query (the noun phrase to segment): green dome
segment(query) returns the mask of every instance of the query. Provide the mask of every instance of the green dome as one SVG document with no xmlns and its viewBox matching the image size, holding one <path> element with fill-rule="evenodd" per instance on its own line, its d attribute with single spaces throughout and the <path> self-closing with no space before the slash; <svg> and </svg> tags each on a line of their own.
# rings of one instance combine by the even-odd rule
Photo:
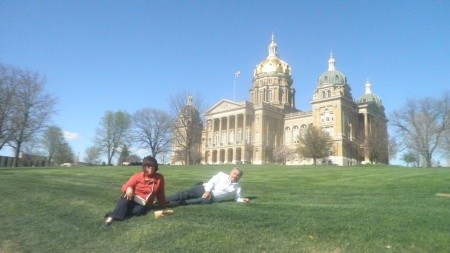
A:
<svg viewBox="0 0 450 253">
<path fill-rule="evenodd" d="M 366 88 L 365 94 L 360 97 L 357 101 L 358 104 L 363 104 L 376 103 L 376 105 L 381 106 L 382 106 L 382 100 L 376 95 L 372 93 L 371 89 L 371 85 L 368 79 L 365 86 Z"/>
<path fill-rule="evenodd" d="M 345 85 L 347 82 L 346 76 L 342 73 L 340 71 L 334 70 L 331 70 L 327 71 L 321 75 L 318 81 L 318 87 L 319 87 L 326 84 L 337 85 Z"/>
<path fill-rule="evenodd" d="M 328 62 L 329 66 L 327 71 L 320 76 L 318 82 L 318 87 L 322 86 L 323 85 L 346 85 L 347 81 L 346 76 L 335 68 L 335 61 L 332 55 L 331 55 L 329 60 Z"/>
<path fill-rule="evenodd" d="M 373 94 L 364 94 L 359 98 L 357 102 L 360 104 L 368 103 L 373 102 L 374 102 L 378 105 L 382 105 L 382 101 L 381 100 L 377 95 Z"/>
</svg>

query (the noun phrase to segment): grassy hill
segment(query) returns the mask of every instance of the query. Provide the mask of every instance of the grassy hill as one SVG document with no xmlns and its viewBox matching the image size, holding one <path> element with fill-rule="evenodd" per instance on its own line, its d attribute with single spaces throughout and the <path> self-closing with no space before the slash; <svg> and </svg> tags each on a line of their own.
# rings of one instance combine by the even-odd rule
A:
<svg viewBox="0 0 450 253">
<path fill-rule="evenodd" d="M 437 193 L 450 193 L 450 168 L 410 168 L 391 166 L 356 166 L 352 167 L 316 166 L 241 165 L 245 173 L 241 180 L 245 196 L 253 198 L 250 203 L 224 203 L 208 205 L 180 206 L 173 209 L 175 214 L 156 220 L 153 214 L 113 223 L 109 229 L 101 229 L 104 213 L 112 210 L 121 194 L 120 187 L 141 167 L 0 168 L 0 219 L 0 252 L 337 252 L 447 252 L 450 248 L 450 198 L 438 196 Z M 233 166 L 160 166 L 159 172 L 166 177 L 166 193 L 170 194 L 188 187 L 199 181 L 206 181 L 219 171 L 229 172 Z"/>
</svg>

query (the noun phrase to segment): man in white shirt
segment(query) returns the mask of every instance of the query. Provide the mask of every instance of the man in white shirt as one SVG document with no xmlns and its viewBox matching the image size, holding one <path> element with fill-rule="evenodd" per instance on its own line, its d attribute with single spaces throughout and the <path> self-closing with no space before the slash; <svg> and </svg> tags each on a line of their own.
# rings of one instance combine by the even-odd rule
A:
<svg viewBox="0 0 450 253">
<path fill-rule="evenodd" d="M 244 173 L 241 169 L 236 167 L 228 175 L 222 172 L 220 172 L 214 176 L 205 184 L 198 184 L 187 190 L 178 192 L 170 196 L 166 197 L 166 202 L 171 206 L 183 205 L 198 204 L 208 204 L 231 200 L 238 202 L 249 202 L 249 198 L 242 198 L 241 187 L 238 182 Z"/>
</svg>

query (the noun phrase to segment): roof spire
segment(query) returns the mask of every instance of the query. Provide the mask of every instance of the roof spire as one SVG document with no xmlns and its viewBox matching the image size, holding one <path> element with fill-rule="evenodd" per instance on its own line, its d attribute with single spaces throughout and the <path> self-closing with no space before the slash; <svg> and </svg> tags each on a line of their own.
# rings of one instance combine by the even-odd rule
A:
<svg viewBox="0 0 450 253">
<path fill-rule="evenodd" d="M 191 93 L 189 93 L 187 100 L 187 105 L 192 105 L 192 101 L 193 99 Z"/>
<path fill-rule="evenodd" d="M 267 58 L 278 58 L 277 49 L 277 44 L 275 42 L 274 34 L 272 33 L 271 43 L 268 48 L 269 52 L 269 54 Z"/>
<path fill-rule="evenodd" d="M 328 62 L 328 71 L 332 71 L 336 69 L 335 66 L 335 61 L 333 57 L 333 53 L 331 51 L 330 56 L 330 58 Z"/>
<path fill-rule="evenodd" d="M 365 94 L 372 94 L 371 87 L 371 83 L 369 82 L 369 78 L 367 78 L 367 81 L 365 87 Z"/>
</svg>

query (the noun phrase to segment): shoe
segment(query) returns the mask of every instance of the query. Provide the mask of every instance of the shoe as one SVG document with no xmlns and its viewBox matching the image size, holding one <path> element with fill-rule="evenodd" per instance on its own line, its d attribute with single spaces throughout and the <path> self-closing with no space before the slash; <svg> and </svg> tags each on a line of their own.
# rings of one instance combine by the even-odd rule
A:
<svg viewBox="0 0 450 253">
<path fill-rule="evenodd" d="M 104 218 L 108 218 L 111 213 L 112 212 L 108 212 L 104 214 Z"/>
<path fill-rule="evenodd" d="M 111 225 L 112 222 L 104 222 L 102 226 L 102 228 L 106 229 L 107 228 Z"/>
</svg>

